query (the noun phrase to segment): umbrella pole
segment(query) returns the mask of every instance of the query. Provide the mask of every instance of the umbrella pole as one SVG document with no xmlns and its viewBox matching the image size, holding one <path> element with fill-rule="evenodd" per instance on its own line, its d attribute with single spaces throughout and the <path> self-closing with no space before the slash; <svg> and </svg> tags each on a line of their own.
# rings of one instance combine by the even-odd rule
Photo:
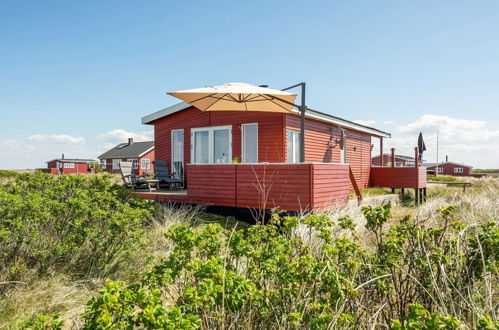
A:
<svg viewBox="0 0 499 330">
<path fill-rule="evenodd" d="M 306 113 L 305 96 L 306 84 L 305 82 L 301 82 L 301 83 L 282 89 L 283 91 L 291 89 L 296 87 L 301 86 L 301 105 L 299 106 L 301 117 L 301 126 L 300 147 L 300 161 L 301 163 L 305 162 L 305 111 Z"/>
</svg>

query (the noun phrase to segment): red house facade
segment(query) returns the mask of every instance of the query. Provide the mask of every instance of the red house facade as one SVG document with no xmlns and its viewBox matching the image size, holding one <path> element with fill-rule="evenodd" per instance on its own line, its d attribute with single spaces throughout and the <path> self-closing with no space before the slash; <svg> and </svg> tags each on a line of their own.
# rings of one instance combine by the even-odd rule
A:
<svg viewBox="0 0 499 330">
<path fill-rule="evenodd" d="M 344 205 L 348 200 L 350 190 L 354 189 L 360 198 L 360 189 L 370 186 L 373 177 L 371 162 L 371 138 L 390 138 L 389 133 L 316 111 L 307 109 L 305 125 L 305 161 L 300 164 L 300 118 L 298 112 L 288 113 L 237 112 L 233 111 L 203 112 L 184 102 L 143 117 L 143 123 L 154 126 L 156 160 L 167 160 L 172 172 L 183 169 L 186 190 L 177 194 L 145 193 L 138 195 L 160 201 L 265 209 L 277 207 L 291 211 L 323 209 L 336 205 Z M 424 168 L 412 168 L 411 173 L 399 173 L 407 178 L 406 187 L 424 188 L 427 181 L 421 182 L 420 177 L 427 174 Z M 383 184 L 383 173 L 377 183 Z M 396 169 L 391 169 L 391 174 L 397 176 Z"/>
<path fill-rule="evenodd" d="M 150 174 L 154 173 L 155 150 L 153 141 L 134 142 L 132 138 L 129 138 L 127 143 L 123 143 L 119 144 L 98 157 L 100 161 L 100 167 L 101 171 L 112 172 L 118 172 L 120 168 L 119 165 L 121 161 L 132 161 L 136 175 L 141 175 Z"/>
<path fill-rule="evenodd" d="M 67 159 L 63 157 L 61 158 L 55 159 L 47 162 L 47 168 L 37 169 L 46 173 L 59 174 L 79 174 L 94 173 L 95 171 L 94 167 L 90 165 L 97 162 L 91 159 Z"/>
<path fill-rule="evenodd" d="M 425 164 L 428 174 L 446 175 L 453 176 L 462 176 L 481 177 L 486 176 L 486 174 L 476 173 L 471 173 L 472 166 L 452 162 L 448 162 L 439 163 L 437 171 L 437 163 L 431 163 Z"/>
</svg>

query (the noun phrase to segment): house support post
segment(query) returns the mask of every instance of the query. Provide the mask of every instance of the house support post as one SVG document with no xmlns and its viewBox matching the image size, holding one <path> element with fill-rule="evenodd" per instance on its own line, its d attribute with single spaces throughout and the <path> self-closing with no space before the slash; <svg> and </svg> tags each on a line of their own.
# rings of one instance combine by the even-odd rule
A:
<svg viewBox="0 0 499 330">
<path fill-rule="evenodd" d="M 391 148 L 391 166 L 392 168 L 395 167 L 395 148 Z"/>
<path fill-rule="evenodd" d="M 383 137 L 380 137 L 380 166 L 383 166 L 384 164 L 383 146 Z"/>
<path fill-rule="evenodd" d="M 306 110 L 305 99 L 305 82 L 301 83 L 301 105 L 300 109 L 301 117 L 301 141 L 300 146 L 301 150 L 300 155 L 300 162 L 304 163 L 305 161 L 305 114 Z"/>
<path fill-rule="evenodd" d="M 415 167 L 418 168 L 419 166 L 419 151 L 418 147 L 416 147 L 414 148 L 415 152 Z"/>
</svg>

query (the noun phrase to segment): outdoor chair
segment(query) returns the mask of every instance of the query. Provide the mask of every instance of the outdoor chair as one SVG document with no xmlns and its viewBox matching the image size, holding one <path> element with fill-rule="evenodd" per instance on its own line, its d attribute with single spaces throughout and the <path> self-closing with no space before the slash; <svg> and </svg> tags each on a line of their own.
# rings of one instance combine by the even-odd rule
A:
<svg viewBox="0 0 499 330">
<path fill-rule="evenodd" d="M 121 175 L 125 186 L 132 189 L 134 192 L 138 188 L 148 187 L 147 188 L 150 192 L 154 190 L 159 190 L 159 180 L 155 179 L 148 179 L 141 177 L 137 177 L 134 171 L 132 162 L 125 161 L 121 161 L 119 164 Z"/>
<path fill-rule="evenodd" d="M 177 173 L 174 173 L 170 174 L 169 171 L 168 166 L 168 162 L 166 161 L 155 161 L 154 163 L 155 177 L 160 183 L 164 183 L 168 184 L 168 185 L 171 190 L 175 188 L 178 189 L 183 185 L 183 180 L 182 180 L 177 177 L 175 177 Z"/>
</svg>

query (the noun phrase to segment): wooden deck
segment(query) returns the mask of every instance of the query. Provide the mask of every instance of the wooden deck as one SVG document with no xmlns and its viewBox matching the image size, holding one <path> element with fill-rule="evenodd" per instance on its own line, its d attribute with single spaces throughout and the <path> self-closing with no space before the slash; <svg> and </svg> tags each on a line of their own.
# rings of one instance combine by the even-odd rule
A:
<svg viewBox="0 0 499 330">
<path fill-rule="evenodd" d="M 413 188 L 415 189 L 426 188 L 427 184 L 427 176 L 425 167 L 371 167 L 370 186 L 376 187 L 399 188 Z"/>
<path fill-rule="evenodd" d="M 304 163 L 300 164 L 278 163 L 259 163 L 257 164 L 237 164 L 195 165 L 191 164 L 186 166 L 187 191 L 175 192 L 137 192 L 138 196 L 161 202 L 213 205 L 242 208 L 269 209 L 277 207 L 283 210 L 296 211 L 325 209 L 334 206 L 340 206 L 348 204 L 350 186 L 349 171 L 349 166 L 344 164 Z"/>
<path fill-rule="evenodd" d="M 343 206 L 347 204 L 349 199 L 349 191 L 355 188 L 356 184 L 355 179 L 350 170 L 350 166 L 346 164 L 318 163 L 302 163 L 298 164 L 282 163 L 260 163 L 256 164 L 226 164 L 186 165 L 185 173 L 187 182 L 187 190 L 176 191 L 142 192 L 135 193 L 140 197 L 164 203 L 198 204 L 242 208 L 267 209 L 277 208 L 289 211 L 308 211 L 321 210 Z M 394 188 L 413 188 L 418 189 L 426 187 L 426 169 L 422 167 L 371 167 L 370 178 L 371 186 Z"/>
</svg>

